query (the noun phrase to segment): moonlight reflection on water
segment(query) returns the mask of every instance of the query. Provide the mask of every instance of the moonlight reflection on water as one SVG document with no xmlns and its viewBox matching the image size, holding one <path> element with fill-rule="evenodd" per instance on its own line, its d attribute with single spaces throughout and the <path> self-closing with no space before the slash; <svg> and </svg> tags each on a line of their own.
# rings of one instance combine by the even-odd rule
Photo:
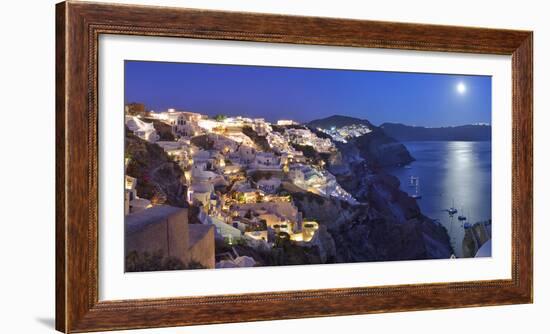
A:
<svg viewBox="0 0 550 334">
<path fill-rule="evenodd" d="M 417 201 L 423 214 L 431 218 L 439 220 L 447 230 L 457 257 L 462 257 L 462 242 L 464 235 L 463 223 L 457 219 L 459 215 L 465 216 L 470 224 L 491 219 L 491 142 L 470 142 L 449 141 L 445 142 L 403 142 L 416 161 L 405 168 L 395 168 L 388 171 L 401 180 L 401 189 L 411 195 L 415 193 L 416 188 L 409 185 L 411 176 L 419 178 L 418 194 L 423 197 Z M 459 212 L 451 216 L 444 210 L 454 206 Z"/>
</svg>

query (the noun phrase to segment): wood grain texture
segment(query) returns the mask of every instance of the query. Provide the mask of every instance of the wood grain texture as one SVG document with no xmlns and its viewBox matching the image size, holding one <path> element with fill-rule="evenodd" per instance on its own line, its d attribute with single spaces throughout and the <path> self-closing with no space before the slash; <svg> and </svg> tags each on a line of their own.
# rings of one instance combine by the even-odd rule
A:
<svg viewBox="0 0 550 334">
<path fill-rule="evenodd" d="M 56 329 L 66 332 L 74 332 L 294 318 L 508 304 L 532 302 L 532 205 L 533 159 L 532 124 L 533 93 L 532 32 L 522 31 L 322 18 L 197 10 L 75 2 L 57 4 L 56 13 L 56 304 Z M 512 212 L 512 278 L 507 280 L 316 290 L 202 297 L 115 301 L 98 301 L 97 242 L 98 187 L 97 182 L 97 45 L 100 34 L 115 34 L 232 40 L 432 51 L 501 54 L 512 55 L 513 111 Z"/>
<path fill-rule="evenodd" d="M 56 8 L 56 252 L 56 314 L 55 325 L 58 330 L 64 330 L 66 327 L 66 311 L 65 307 L 66 303 L 65 297 L 66 293 L 65 289 L 67 282 L 65 274 L 65 264 L 66 256 L 65 251 L 67 238 L 65 234 L 66 229 L 65 212 L 65 185 L 66 181 L 65 174 L 65 153 L 66 149 L 65 144 L 66 133 L 65 118 L 65 111 L 66 93 L 63 87 L 66 87 L 65 76 L 65 64 L 66 60 L 65 53 L 66 46 L 65 39 L 66 33 L 65 8 L 65 4 L 61 3 Z"/>
</svg>

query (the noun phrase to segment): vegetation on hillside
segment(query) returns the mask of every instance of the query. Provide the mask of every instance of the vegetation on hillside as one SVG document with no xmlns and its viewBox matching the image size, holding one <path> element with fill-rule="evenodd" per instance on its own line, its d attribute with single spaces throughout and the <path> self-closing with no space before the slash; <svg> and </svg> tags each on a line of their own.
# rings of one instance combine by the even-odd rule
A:
<svg viewBox="0 0 550 334">
<path fill-rule="evenodd" d="M 196 269 L 206 269 L 203 265 L 196 261 L 192 261 L 187 265 L 177 258 L 172 256 L 165 256 L 163 252 L 160 250 L 155 253 L 131 251 L 125 258 L 125 272 L 137 272 L 154 271 L 173 270 Z"/>
<path fill-rule="evenodd" d="M 126 170 L 126 174 L 137 179 L 136 191 L 139 197 L 151 200 L 155 204 L 167 204 L 180 207 L 186 207 L 185 194 L 186 189 L 183 185 L 184 174 L 179 165 L 171 159 L 159 145 L 152 144 L 137 137 L 130 131 L 126 130 L 125 148 L 126 156 L 128 163 Z"/>
</svg>

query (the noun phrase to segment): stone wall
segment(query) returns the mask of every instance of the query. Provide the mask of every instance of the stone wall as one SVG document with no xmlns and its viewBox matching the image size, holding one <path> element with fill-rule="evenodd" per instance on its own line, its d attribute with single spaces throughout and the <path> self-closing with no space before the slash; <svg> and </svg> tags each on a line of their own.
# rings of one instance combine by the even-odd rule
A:
<svg viewBox="0 0 550 334">
<path fill-rule="evenodd" d="M 184 209 L 161 205 L 126 216 L 125 223 L 125 256 L 134 251 L 138 253 L 154 253 L 161 251 L 163 255 L 178 258 L 186 267 L 191 262 L 197 262 L 207 268 L 214 268 L 215 255 L 214 234 L 214 226 L 188 225 L 188 210 Z"/>
<path fill-rule="evenodd" d="M 206 225 L 193 224 L 189 226 L 189 238 L 190 246 L 187 255 L 187 263 L 197 262 L 206 268 L 211 269 L 215 269 L 215 243 L 214 239 L 215 227 L 211 225 L 210 226 Z"/>
</svg>

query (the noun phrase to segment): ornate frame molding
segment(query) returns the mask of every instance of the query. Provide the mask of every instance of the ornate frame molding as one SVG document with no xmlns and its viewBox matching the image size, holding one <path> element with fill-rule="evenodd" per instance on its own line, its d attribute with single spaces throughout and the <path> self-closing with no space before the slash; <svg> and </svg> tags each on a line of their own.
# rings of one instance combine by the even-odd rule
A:
<svg viewBox="0 0 550 334">
<path fill-rule="evenodd" d="M 170 326 L 341 315 L 526 303 L 532 303 L 533 262 L 532 235 L 533 142 L 532 138 L 533 86 L 533 32 L 523 31 L 443 26 L 386 22 L 196 10 L 176 8 L 118 5 L 67 1 L 56 5 L 56 246 L 56 330 L 74 332 Z M 452 283 L 423 284 L 229 295 L 117 301 L 98 301 L 97 215 L 98 207 L 97 161 L 98 145 L 97 131 L 98 41 L 100 34 L 111 34 L 250 41 L 450 52 L 459 52 L 512 55 L 513 160 L 512 165 L 512 278 L 508 280 L 475 281 Z M 294 304 L 290 311 L 284 307 L 290 300 Z M 216 312 L 215 319 L 208 315 Z"/>
</svg>

